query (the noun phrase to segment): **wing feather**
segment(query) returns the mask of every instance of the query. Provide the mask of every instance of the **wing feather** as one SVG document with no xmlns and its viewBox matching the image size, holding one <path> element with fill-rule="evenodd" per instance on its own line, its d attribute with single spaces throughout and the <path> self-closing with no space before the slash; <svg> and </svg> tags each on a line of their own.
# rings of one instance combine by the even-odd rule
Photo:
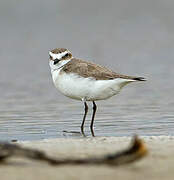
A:
<svg viewBox="0 0 174 180">
<path fill-rule="evenodd" d="M 97 80 L 110 80 L 118 78 L 130 79 L 134 80 L 138 80 L 139 77 L 130 76 L 122 75 L 118 73 L 116 73 L 109 69 L 103 66 L 102 66 L 89 62 L 78 59 L 73 58 L 71 61 L 66 64 L 65 65 L 62 70 L 63 71 L 67 73 L 74 73 L 79 75 L 85 78 L 93 77 L 94 78 Z"/>
</svg>

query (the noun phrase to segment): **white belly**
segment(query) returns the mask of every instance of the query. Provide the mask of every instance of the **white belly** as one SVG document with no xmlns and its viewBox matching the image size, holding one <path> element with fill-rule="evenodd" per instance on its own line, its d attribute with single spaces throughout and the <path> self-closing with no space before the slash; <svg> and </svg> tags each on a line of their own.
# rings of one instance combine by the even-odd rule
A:
<svg viewBox="0 0 174 180">
<path fill-rule="evenodd" d="M 57 89 L 63 94 L 68 97 L 79 100 L 86 99 L 87 101 L 91 101 L 102 100 L 112 97 L 114 95 L 118 94 L 122 87 L 132 81 L 119 78 L 112 80 L 96 80 L 92 78 L 84 78 L 74 74 L 70 74 L 62 73 L 61 75 L 57 69 L 56 71 L 52 72 L 52 75 L 53 81 Z"/>
</svg>

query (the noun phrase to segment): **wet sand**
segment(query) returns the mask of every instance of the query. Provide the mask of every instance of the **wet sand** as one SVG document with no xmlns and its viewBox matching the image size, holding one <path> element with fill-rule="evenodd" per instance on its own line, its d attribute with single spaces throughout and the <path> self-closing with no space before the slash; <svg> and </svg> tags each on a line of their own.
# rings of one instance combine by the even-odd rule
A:
<svg viewBox="0 0 174 180">
<path fill-rule="evenodd" d="M 174 137 L 166 136 L 152 136 L 150 137 L 141 137 L 146 144 L 149 150 L 149 154 L 144 158 L 134 163 L 126 165 L 118 166 L 112 167 L 114 166 L 100 165 L 102 166 L 90 165 L 70 165 L 58 166 L 54 167 L 42 162 L 38 162 L 24 159 L 9 159 L 5 164 L 1 165 L 0 171 L 1 179 L 4 180 L 14 179 L 12 180 L 35 179 L 41 180 L 62 179 L 79 180 L 83 179 L 87 180 L 91 179 L 100 180 L 111 179 L 116 180 L 114 179 L 143 180 L 152 179 L 163 180 L 161 179 L 174 180 Z M 39 141 L 26 141 L 16 143 L 23 146 L 37 149 L 42 150 L 49 154 L 50 156 L 54 156 L 62 158 L 71 157 L 69 158 L 74 158 L 78 157 L 82 158 L 94 156 L 99 156 L 104 154 L 122 150 L 128 147 L 130 143 L 130 137 L 98 137 L 94 138 L 80 138 L 76 139 L 72 138 L 67 138 L 51 139 Z"/>
</svg>

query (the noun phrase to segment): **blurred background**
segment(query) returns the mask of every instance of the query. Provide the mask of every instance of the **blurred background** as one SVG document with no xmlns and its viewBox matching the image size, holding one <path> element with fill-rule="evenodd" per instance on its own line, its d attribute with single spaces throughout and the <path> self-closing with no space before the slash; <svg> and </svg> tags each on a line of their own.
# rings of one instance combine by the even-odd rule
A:
<svg viewBox="0 0 174 180">
<path fill-rule="evenodd" d="M 28 140 L 62 137 L 67 135 L 62 133 L 63 130 L 80 130 L 80 126 L 83 114 L 83 107 L 82 103 L 65 97 L 58 92 L 53 85 L 48 64 L 48 51 L 54 48 L 59 47 L 68 48 L 72 53 L 74 57 L 82 58 L 108 67 L 123 74 L 143 76 L 147 78 L 148 82 L 134 83 L 128 86 L 117 96 L 113 97 L 109 100 L 97 102 L 98 106 L 98 110 L 95 122 L 95 128 L 96 136 L 122 136 L 131 135 L 135 133 L 142 135 L 174 135 L 174 80 L 174 1 L 170 0 L 89 0 L 84 1 L 78 0 L 36 0 L 12 0 L 1 0 L 0 3 L 0 134 L 1 140 L 9 140 L 13 139 Z M 86 133 L 90 135 L 89 128 L 89 124 L 91 117 L 89 112 L 86 125 Z"/>
</svg>

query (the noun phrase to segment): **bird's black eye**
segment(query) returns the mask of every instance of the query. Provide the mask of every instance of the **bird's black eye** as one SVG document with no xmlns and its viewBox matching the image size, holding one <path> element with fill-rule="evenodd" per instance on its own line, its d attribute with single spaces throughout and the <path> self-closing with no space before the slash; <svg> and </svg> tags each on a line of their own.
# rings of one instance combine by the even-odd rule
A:
<svg viewBox="0 0 174 180">
<path fill-rule="evenodd" d="M 54 61 L 54 65 L 58 63 L 60 60 L 59 59 L 55 59 Z"/>
<path fill-rule="evenodd" d="M 68 57 L 69 56 L 68 52 L 67 55 L 66 53 L 64 57 Z"/>
<path fill-rule="evenodd" d="M 52 60 L 53 59 L 51 55 L 49 55 L 50 60 Z"/>
</svg>

